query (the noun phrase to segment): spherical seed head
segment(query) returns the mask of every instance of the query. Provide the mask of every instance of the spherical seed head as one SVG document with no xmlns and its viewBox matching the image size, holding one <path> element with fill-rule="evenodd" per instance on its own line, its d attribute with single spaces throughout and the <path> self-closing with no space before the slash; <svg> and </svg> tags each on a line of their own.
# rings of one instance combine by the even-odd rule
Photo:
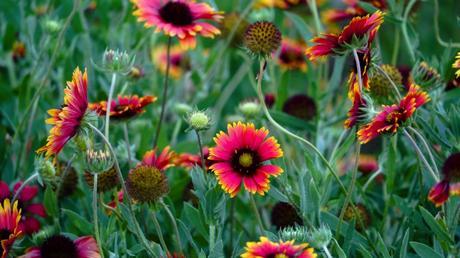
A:
<svg viewBox="0 0 460 258">
<path fill-rule="evenodd" d="M 273 23 L 265 21 L 260 21 L 252 24 L 248 26 L 245 32 L 244 39 L 244 43 L 249 52 L 256 56 L 264 58 L 269 58 L 273 52 L 274 52 L 280 47 L 281 43 L 281 33 L 278 29 Z"/>
<path fill-rule="evenodd" d="M 259 114 L 261 110 L 261 106 L 258 102 L 254 101 L 247 101 L 239 104 L 239 109 L 243 115 L 249 118 L 251 118 L 255 117 Z"/>
<path fill-rule="evenodd" d="M 150 166 L 140 165 L 130 171 L 127 177 L 126 184 L 127 190 L 130 195 L 136 200 L 140 202 L 152 202 L 157 200 L 167 193 L 169 189 L 166 175 L 158 169 L 154 167 Z"/>
<path fill-rule="evenodd" d="M 106 171 L 102 172 L 98 174 L 98 182 L 97 191 L 100 192 L 104 192 L 108 191 L 113 188 L 119 184 L 119 180 L 118 175 L 115 169 L 115 167 L 112 167 Z M 94 176 L 91 172 L 85 171 L 84 174 L 84 178 L 87 183 L 91 189 L 93 188 L 94 184 Z"/>
<path fill-rule="evenodd" d="M 379 71 L 374 71 L 371 75 L 369 79 L 369 84 L 371 95 L 374 99 L 383 104 L 391 103 L 394 102 L 394 97 L 396 94 L 394 89 L 389 80 Z M 402 76 L 398 69 L 392 65 L 388 65 L 384 64 L 385 65 L 381 65 L 381 69 L 386 73 L 399 89 L 400 84 L 402 86 Z"/>
<path fill-rule="evenodd" d="M 211 119 L 207 112 L 203 111 L 192 111 L 192 112 L 188 114 L 188 116 L 187 120 L 191 128 L 198 131 L 205 130 L 209 128 L 211 124 Z"/>
</svg>

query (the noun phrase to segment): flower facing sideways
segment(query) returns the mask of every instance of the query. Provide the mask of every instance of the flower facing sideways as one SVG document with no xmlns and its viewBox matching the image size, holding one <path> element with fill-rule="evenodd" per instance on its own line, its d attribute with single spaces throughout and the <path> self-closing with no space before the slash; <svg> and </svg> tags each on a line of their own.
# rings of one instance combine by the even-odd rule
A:
<svg viewBox="0 0 460 258">
<path fill-rule="evenodd" d="M 206 37 L 212 38 L 216 35 L 220 35 L 220 30 L 213 25 L 203 20 L 220 21 L 222 17 L 221 13 L 216 11 L 206 3 L 198 3 L 188 0 L 131 0 L 134 4 L 136 9 L 133 14 L 138 17 L 138 21 L 145 22 L 145 27 L 155 27 L 155 32 L 163 31 L 167 35 L 171 37 L 178 37 L 182 47 L 186 48 L 195 48 L 196 44 L 196 37 L 198 34 Z"/>
<path fill-rule="evenodd" d="M 315 253 L 313 248 L 308 248 L 309 245 L 306 243 L 295 245 L 294 240 L 283 242 L 285 241 L 273 242 L 265 237 L 260 237 L 260 242 L 249 242 L 246 244 L 245 251 L 241 256 L 243 258 L 272 258 L 270 257 L 283 258 L 293 257 L 300 258 L 316 258 L 317 254 Z"/>
<path fill-rule="evenodd" d="M 247 190 L 253 194 L 257 193 L 263 196 L 269 189 L 269 177 L 273 176 L 277 176 L 283 172 L 283 169 L 275 165 L 267 164 L 266 161 L 282 157 L 283 153 L 277 141 L 274 137 L 267 138 L 269 131 L 264 128 L 256 129 L 252 123 L 244 124 L 240 122 L 229 124 L 227 128 L 228 133 L 222 132 L 218 133 L 214 139 L 216 146 L 210 149 L 209 160 L 214 162 L 210 167 L 217 177 L 217 179 L 223 190 L 230 194 L 232 198 L 239 192 L 242 182 Z"/>
<path fill-rule="evenodd" d="M 136 95 L 132 96 L 118 96 L 118 100 L 112 100 L 110 107 L 110 118 L 116 120 L 123 120 L 131 118 L 145 112 L 144 107 L 156 101 L 157 98 L 154 96 L 149 96 L 139 97 Z M 90 103 L 88 108 L 94 111 L 100 116 L 105 116 L 107 112 L 107 101 L 103 101 L 96 103 Z"/>
<path fill-rule="evenodd" d="M 448 200 L 449 196 L 460 195 L 460 152 L 451 155 L 447 158 L 443 165 L 442 171 L 443 179 L 434 186 L 431 189 L 427 198 L 432 202 L 438 207 Z"/>
</svg>

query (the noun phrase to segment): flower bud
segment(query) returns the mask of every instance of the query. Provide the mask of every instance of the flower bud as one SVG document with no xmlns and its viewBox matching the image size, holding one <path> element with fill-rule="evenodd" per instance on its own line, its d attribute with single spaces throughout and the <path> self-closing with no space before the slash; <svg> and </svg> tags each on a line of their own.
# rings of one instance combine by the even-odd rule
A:
<svg viewBox="0 0 460 258">
<path fill-rule="evenodd" d="M 109 49 L 104 51 L 102 63 L 104 69 L 111 72 L 115 72 L 128 73 L 130 72 L 133 65 L 134 60 L 135 59 L 130 57 L 127 53 L 128 52 L 122 51 Z"/>
<path fill-rule="evenodd" d="M 198 111 L 193 111 L 188 114 L 187 117 L 187 121 L 189 124 L 191 129 L 198 131 L 200 131 L 208 129 L 211 125 L 211 119 L 209 115 L 206 111 L 202 111 L 196 110 Z"/>
<path fill-rule="evenodd" d="M 52 162 L 48 159 L 44 158 L 40 156 L 35 159 L 35 168 L 39 175 L 40 175 L 40 179 L 47 185 L 52 185 L 57 181 L 56 170 Z"/>
<path fill-rule="evenodd" d="M 61 30 L 62 26 L 62 24 L 58 21 L 49 19 L 44 22 L 44 28 L 48 33 L 52 34 L 56 33 Z"/>
<path fill-rule="evenodd" d="M 239 104 L 238 108 L 239 110 L 245 117 L 250 118 L 254 118 L 258 116 L 260 114 L 261 110 L 261 105 L 256 101 L 247 101 Z"/>
<path fill-rule="evenodd" d="M 126 180 L 126 184 L 127 190 L 130 196 L 137 201 L 142 202 L 152 202 L 157 200 L 167 193 L 169 190 L 169 188 L 166 175 L 161 171 L 157 168 L 153 166 L 140 165 L 130 171 L 128 175 Z"/>
<path fill-rule="evenodd" d="M 294 227 L 289 227 L 285 228 L 279 232 L 279 236 L 281 240 L 286 241 L 296 240 L 294 241 L 297 243 L 303 243 L 307 242 L 308 238 L 308 231 L 306 227 L 302 226 L 298 226 Z"/>
<path fill-rule="evenodd" d="M 108 150 L 97 150 L 95 151 L 89 148 L 86 152 L 86 163 L 88 172 L 92 173 L 93 174 L 102 173 L 107 171 L 112 168 L 114 162 L 112 157 Z"/>
<path fill-rule="evenodd" d="M 332 233 L 329 227 L 325 225 L 323 225 L 317 229 L 314 229 L 309 235 L 309 241 L 312 245 L 312 246 L 316 248 L 321 249 L 328 246 L 332 238 Z"/>
</svg>

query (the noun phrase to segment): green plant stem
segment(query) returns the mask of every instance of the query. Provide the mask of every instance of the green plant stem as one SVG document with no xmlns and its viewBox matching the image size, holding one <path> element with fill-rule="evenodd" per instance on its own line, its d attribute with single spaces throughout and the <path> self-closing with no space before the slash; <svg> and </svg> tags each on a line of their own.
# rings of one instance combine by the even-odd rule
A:
<svg viewBox="0 0 460 258">
<path fill-rule="evenodd" d="M 339 147 L 343 140 L 348 134 L 349 131 L 347 130 L 342 130 L 344 131 L 340 134 L 339 138 L 336 143 L 333 149 L 329 158 L 329 162 L 332 162 L 335 158 L 336 153 Z"/>
<path fill-rule="evenodd" d="M 168 206 L 162 201 L 160 201 L 161 204 L 165 210 L 169 218 L 170 219 L 173 226 L 174 232 L 175 230 L 176 239 L 176 243 L 178 247 L 178 250 L 182 250 L 182 244 L 180 238 L 180 236 L 177 223 L 176 220 Z"/>
<path fill-rule="evenodd" d="M 168 94 L 169 77 L 170 69 L 170 64 L 171 60 L 170 55 L 171 49 L 172 39 L 169 35 L 168 39 L 167 48 L 166 59 L 167 57 L 165 76 L 163 86 L 163 94 L 161 108 L 159 120 L 156 130 L 155 137 L 153 143 L 154 150 L 157 146 L 158 141 L 160 134 L 166 106 Z"/>
<path fill-rule="evenodd" d="M 446 42 L 441 38 L 440 33 L 438 20 L 439 14 L 439 5 L 438 0 L 434 0 L 434 13 L 433 20 L 436 38 L 439 44 L 444 47 L 453 48 L 460 48 L 460 43 L 458 42 Z"/>
<path fill-rule="evenodd" d="M 35 117 L 35 114 L 38 106 L 38 102 L 41 96 L 42 91 L 47 84 L 46 83 L 49 78 L 51 71 L 56 59 L 58 50 L 59 50 L 64 37 L 65 32 L 70 24 L 72 20 L 80 5 L 81 0 L 75 0 L 73 3 L 73 7 L 69 15 L 64 23 L 62 28 L 59 34 L 57 39 L 56 44 L 49 62 L 45 73 L 29 104 L 26 108 L 18 126 L 17 127 L 12 141 L 14 145 L 17 140 L 24 125 L 26 121 L 28 116 L 30 117 L 28 129 L 32 127 L 32 123 Z M 17 173 L 20 169 L 22 162 L 22 158 L 25 154 L 30 135 L 26 134 L 26 135 L 22 152 L 18 156 L 20 157 L 17 162 L 14 175 L 17 175 Z M 8 155 L 8 151 L 6 151 L 4 155 Z"/>
<path fill-rule="evenodd" d="M 429 170 L 430 174 L 436 182 L 439 182 L 439 178 L 433 170 L 428 162 L 424 156 L 422 152 L 413 138 L 405 128 L 404 127 L 403 131 L 405 135 L 409 140 L 413 146 L 419 157 L 427 168 Z"/>
<path fill-rule="evenodd" d="M 203 172 L 206 178 L 206 176 L 207 172 L 205 160 L 203 150 L 201 139 L 199 131 L 195 130 L 194 130 L 196 134 L 197 138 L 198 145 L 200 154 L 201 161 L 201 165 L 203 170 Z"/>
<path fill-rule="evenodd" d="M 327 246 L 323 246 L 322 248 L 325 253 L 327 258 L 332 258 L 332 256 L 330 252 L 331 251 L 329 251 Z"/>
<path fill-rule="evenodd" d="M 356 49 L 353 49 L 352 53 L 353 53 L 354 58 L 357 72 L 358 80 L 360 91 L 362 94 L 363 90 L 363 83 L 361 73 L 361 67 L 358 55 Z"/>
<path fill-rule="evenodd" d="M 127 190 L 119 164 L 119 163 L 114 150 L 112 146 L 108 140 L 100 130 L 93 125 L 88 123 L 87 125 L 102 138 L 105 143 L 108 147 L 114 159 L 115 168 L 120 181 L 120 183 L 124 192 L 124 199 L 126 199 L 127 204 L 130 215 L 135 227 L 136 234 L 139 239 L 144 247 L 147 251 L 151 255 L 155 257 L 156 255 L 145 236 L 136 218 L 132 205 L 132 201 L 128 191 Z"/>
<path fill-rule="evenodd" d="M 395 29 L 395 42 L 393 47 L 393 51 L 391 60 L 391 64 L 394 66 L 397 64 L 399 51 L 400 47 L 400 41 L 401 35 L 400 28 L 398 25 Z"/>
<path fill-rule="evenodd" d="M 414 50 L 412 47 L 411 41 L 408 34 L 407 27 L 407 22 L 410 11 L 417 0 L 410 0 L 405 9 L 403 17 L 403 22 L 402 20 L 401 27 L 402 31 L 407 47 L 412 63 L 416 61 Z"/>
<path fill-rule="evenodd" d="M 110 88 L 109 91 L 107 103 L 107 108 L 105 120 L 105 137 L 110 140 L 109 133 L 110 116 L 111 110 L 111 104 L 115 87 L 117 75 L 115 72 L 112 75 Z"/>
<path fill-rule="evenodd" d="M 257 86 L 257 93 L 260 103 L 262 103 L 262 107 L 265 115 L 271 124 L 277 128 L 277 129 L 291 137 L 296 139 L 300 141 L 306 145 L 310 148 L 319 156 L 322 161 L 327 167 L 330 172 L 339 185 L 342 191 L 345 195 L 349 195 L 348 194 L 347 190 L 334 170 L 327 159 L 324 156 L 312 143 L 305 139 L 291 132 L 283 127 L 274 120 L 271 116 L 265 102 L 261 86 L 263 75 L 264 69 L 263 69 L 265 61 L 263 60 L 260 64 L 260 69 L 258 77 Z"/>
<path fill-rule="evenodd" d="M 389 81 L 392 86 L 392 87 L 397 95 L 399 101 L 402 97 L 399 91 L 397 86 L 387 73 L 378 65 L 377 64 L 373 64 L 374 67 Z"/>
<path fill-rule="evenodd" d="M 256 204 L 253 194 L 249 193 L 249 196 L 252 208 L 254 213 L 256 217 L 256 219 L 259 225 L 260 232 L 262 235 L 265 230 L 265 226 L 264 228 L 263 222 Z"/>
<path fill-rule="evenodd" d="M 131 163 L 132 159 L 131 148 L 129 139 L 128 128 L 128 124 L 126 121 L 123 125 L 123 130 L 125 141 L 127 151 L 128 159 L 128 167 L 131 168 Z"/>
<path fill-rule="evenodd" d="M 98 175 L 96 172 L 93 176 L 93 198 L 92 202 L 93 216 L 94 222 L 93 220 L 94 226 L 94 232 L 100 253 L 101 257 L 104 258 L 104 254 L 102 248 L 102 244 L 99 230 L 98 213 L 97 197 L 98 195 L 97 191 L 98 181 Z"/>
<path fill-rule="evenodd" d="M 352 173 L 352 177 L 350 185 L 348 191 L 349 194 L 347 195 L 343 206 L 340 213 L 339 220 L 339 221 L 336 232 L 337 236 L 340 235 L 340 230 L 342 222 L 343 224 L 343 220 L 345 213 L 345 212 L 351 200 L 351 199 L 356 181 L 358 171 L 359 161 L 360 151 L 361 147 L 360 143 L 356 142 L 356 152 L 355 165 Z"/>
<path fill-rule="evenodd" d="M 233 247 L 234 229 L 234 225 L 235 207 L 235 199 L 231 198 L 233 199 L 230 199 L 230 217 L 229 215 L 230 223 L 230 251 L 233 252 Z"/>
<path fill-rule="evenodd" d="M 380 169 L 378 170 L 372 174 L 363 186 L 362 188 L 362 192 L 365 192 L 367 188 L 370 184 L 378 175 L 382 174 L 382 170 Z"/>
<path fill-rule="evenodd" d="M 178 119 L 175 125 L 171 139 L 171 144 L 169 145 L 174 146 L 177 144 L 177 140 L 180 130 L 182 126 L 182 119 Z"/>
<path fill-rule="evenodd" d="M 419 131 L 414 128 L 409 126 L 408 129 L 412 131 L 421 141 L 427 151 L 430 158 L 432 164 L 431 164 L 434 169 L 437 173 L 436 173 L 439 177 L 439 172 L 437 168 L 437 165 L 435 161 L 434 157 L 428 144 L 423 136 Z"/>
<path fill-rule="evenodd" d="M 154 224 L 156 232 L 160 241 L 162 248 L 167 254 L 170 253 L 165 242 L 161 228 L 161 227 L 156 216 L 156 211 L 154 208 L 151 212 L 152 220 Z"/>
<path fill-rule="evenodd" d="M 16 190 L 12 199 L 11 203 L 14 203 L 15 199 L 16 201 L 19 195 L 20 196 L 21 193 L 26 186 L 34 180 L 39 177 L 39 173 L 37 172 L 34 173 L 22 183 L 20 187 Z"/>
<path fill-rule="evenodd" d="M 317 36 L 322 30 L 321 22 L 320 20 L 316 3 L 316 0 L 309 0 L 307 1 L 310 11 L 312 12 L 315 23 L 315 25 Z"/>
<path fill-rule="evenodd" d="M 216 229 L 215 225 L 211 223 L 209 226 L 209 253 L 210 255 L 212 250 L 213 251 L 215 247 L 215 233 Z"/>
</svg>

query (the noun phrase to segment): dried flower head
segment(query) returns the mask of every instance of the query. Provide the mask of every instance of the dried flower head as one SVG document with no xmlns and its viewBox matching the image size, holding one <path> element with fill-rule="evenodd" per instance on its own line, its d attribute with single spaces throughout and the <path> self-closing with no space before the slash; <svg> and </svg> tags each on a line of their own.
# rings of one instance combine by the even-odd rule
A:
<svg viewBox="0 0 460 258">
<path fill-rule="evenodd" d="M 169 189 L 167 178 L 165 174 L 157 168 L 153 166 L 140 165 L 130 171 L 127 177 L 126 184 L 127 190 L 131 197 L 137 201 L 142 202 L 153 202 L 157 200 L 167 193 Z"/>
<path fill-rule="evenodd" d="M 372 98 L 382 104 L 386 104 L 391 103 L 395 101 L 395 90 L 388 78 L 379 71 L 374 71 L 369 78 L 369 87 L 370 93 Z M 391 80 L 399 89 L 402 84 L 402 76 L 397 68 L 391 65 L 384 64 L 379 67 L 388 75 Z"/>
<path fill-rule="evenodd" d="M 274 52 L 280 47 L 281 43 L 281 33 L 278 29 L 273 23 L 266 21 L 260 21 L 252 24 L 248 26 L 245 32 L 244 39 L 244 43 L 248 51 L 253 55 L 262 58 L 269 58 L 273 52 Z"/>
</svg>

